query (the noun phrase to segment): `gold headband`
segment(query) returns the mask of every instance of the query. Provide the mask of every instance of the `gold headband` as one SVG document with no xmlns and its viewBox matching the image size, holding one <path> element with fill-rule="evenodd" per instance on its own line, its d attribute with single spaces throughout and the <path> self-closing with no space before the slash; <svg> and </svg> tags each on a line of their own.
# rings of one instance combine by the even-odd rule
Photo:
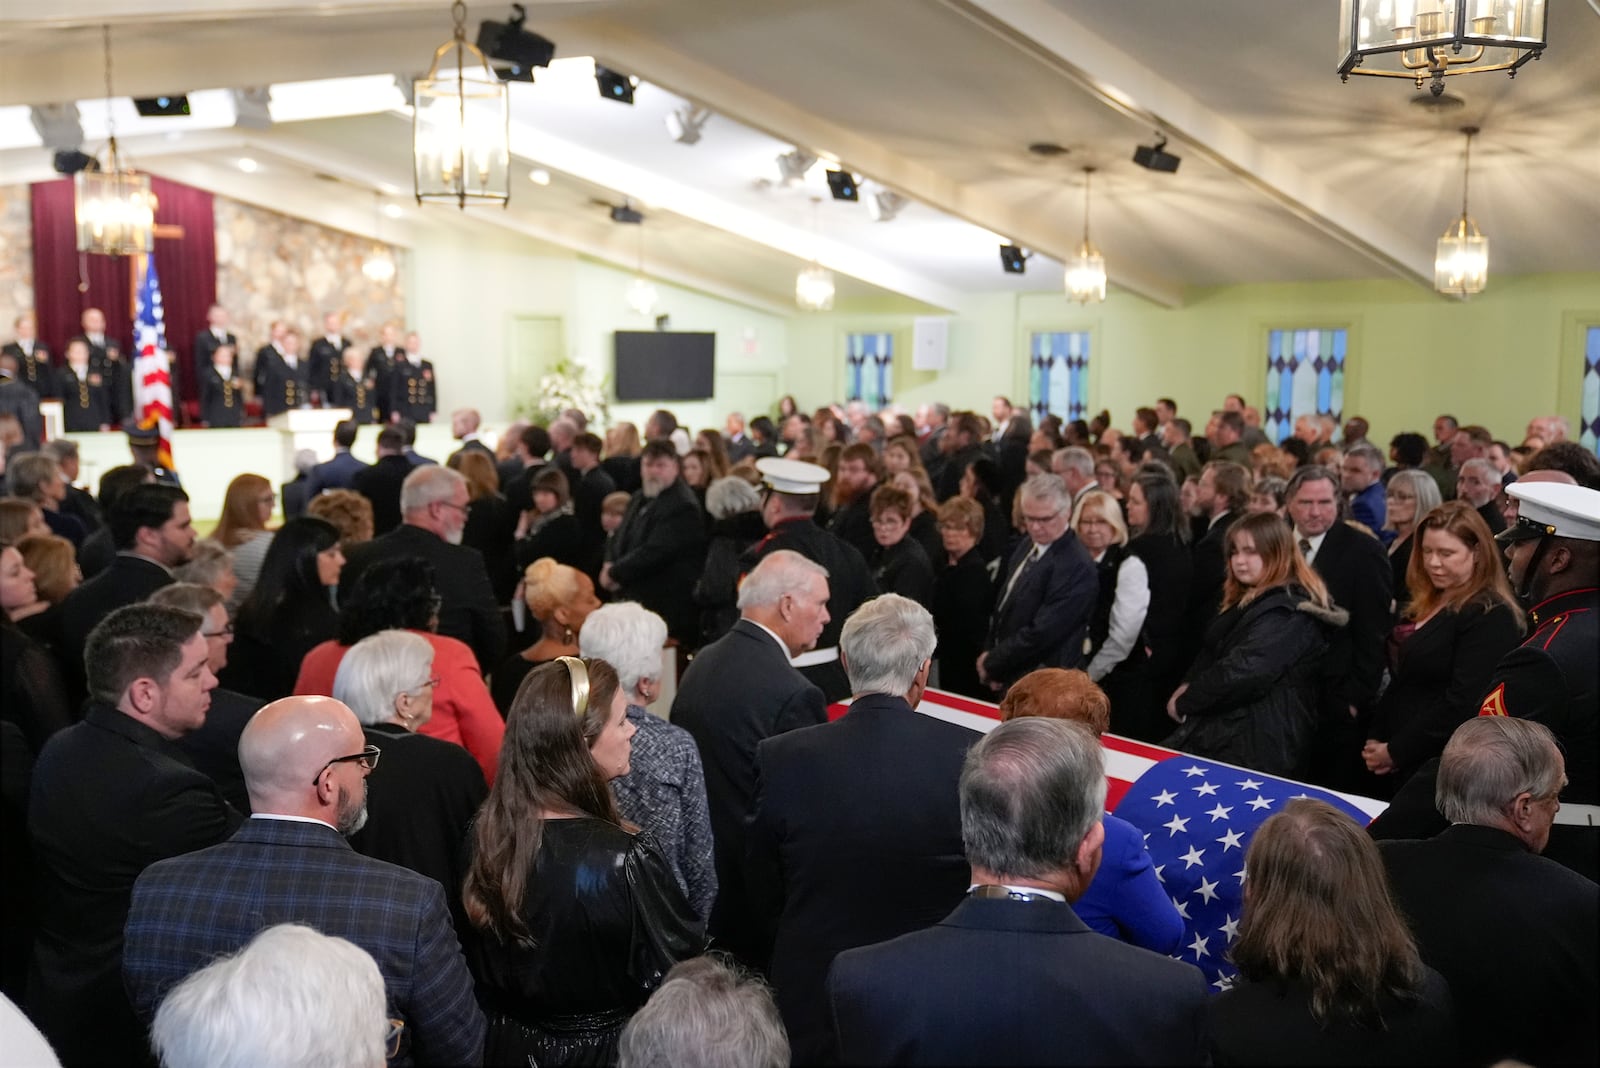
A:
<svg viewBox="0 0 1600 1068">
<path fill-rule="evenodd" d="M 571 697 L 574 714 L 581 718 L 586 714 L 590 686 L 587 667 L 580 658 L 569 656 L 561 656 L 556 660 L 565 665 L 568 671 L 571 687 Z"/>
</svg>

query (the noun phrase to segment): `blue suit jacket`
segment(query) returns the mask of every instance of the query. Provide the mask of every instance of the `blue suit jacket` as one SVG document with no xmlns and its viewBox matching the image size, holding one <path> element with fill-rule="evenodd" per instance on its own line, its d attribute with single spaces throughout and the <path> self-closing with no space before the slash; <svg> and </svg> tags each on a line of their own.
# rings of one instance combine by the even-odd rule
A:
<svg viewBox="0 0 1600 1068">
<path fill-rule="evenodd" d="M 1072 908 L 1078 917 L 1092 930 L 1168 956 L 1178 951 L 1185 930 L 1182 919 L 1156 875 L 1142 832 L 1135 825 L 1109 814 L 1102 820 L 1105 834 L 1101 865 L 1087 889 Z"/>
<path fill-rule="evenodd" d="M 967 898 L 939 925 L 876 945 L 844 951 L 836 958 L 827 983 L 838 1055 L 842 1063 L 919 1065 L 1202 1064 L 1209 1058 L 1206 981 L 1199 969 L 1095 934 L 1063 903 Z"/>
<path fill-rule="evenodd" d="M 315 497 L 324 491 L 332 489 L 352 489 L 355 475 L 370 466 L 347 451 L 338 452 L 328 461 L 315 465 L 308 474 L 307 491 L 308 499 Z"/>
<path fill-rule="evenodd" d="M 136 882 L 126 932 L 122 973 L 136 1013 L 148 1025 L 167 990 L 215 958 L 239 950 L 262 928 L 285 922 L 305 923 L 325 934 L 346 939 L 372 955 L 385 982 L 391 1015 L 404 1020 L 409 1044 L 391 1064 L 481 1064 L 485 1025 L 439 883 L 408 870 L 357 854 L 340 834 L 324 824 L 251 818 L 225 843 L 150 866 Z"/>
</svg>

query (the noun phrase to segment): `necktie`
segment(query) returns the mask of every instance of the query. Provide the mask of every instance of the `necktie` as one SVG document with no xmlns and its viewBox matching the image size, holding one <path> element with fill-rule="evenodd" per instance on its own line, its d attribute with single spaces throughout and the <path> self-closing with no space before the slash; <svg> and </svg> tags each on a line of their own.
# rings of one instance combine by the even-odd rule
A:
<svg viewBox="0 0 1600 1068">
<path fill-rule="evenodd" d="M 1036 543 L 1021 564 L 1013 574 L 1007 585 L 1000 603 L 1002 607 L 1006 604 L 1019 581 L 1024 574 L 1040 556 L 1042 550 Z"/>
<path fill-rule="evenodd" d="M 1308 539 L 1302 537 L 1298 543 L 1302 555 L 1309 563 L 1312 553 L 1313 547 Z"/>
</svg>

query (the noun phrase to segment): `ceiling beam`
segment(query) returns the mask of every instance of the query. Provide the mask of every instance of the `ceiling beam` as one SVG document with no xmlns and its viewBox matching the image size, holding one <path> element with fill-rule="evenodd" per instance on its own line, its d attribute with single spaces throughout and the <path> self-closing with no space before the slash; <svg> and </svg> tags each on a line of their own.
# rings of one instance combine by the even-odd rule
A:
<svg viewBox="0 0 1600 1068">
<path fill-rule="evenodd" d="M 1374 217 L 1359 205 L 1303 169 L 1134 57 L 1114 47 L 1085 24 L 1067 14 L 1063 5 L 1045 0 L 940 0 L 945 6 L 970 18 L 973 23 L 1052 67 L 1112 110 L 1164 131 L 1314 227 L 1393 274 L 1433 289 L 1433 251 Z"/>
<path fill-rule="evenodd" d="M 753 128 L 834 159 L 923 204 L 986 229 L 1065 263 L 1076 253 L 1076 241 L 1040 233 L 1037 213 L 963 186 L 938 171 L 895 154 L 875 139 L 807 111 L 802 104 L 746 83 L 669 48 L 659 40 L 618 24 L 580 20 L 564 29 L 563 43 L 582 36 L 586 39 L 572 42 L 606 64 L 638 74 L 651 82 Z M 1113 262 L 1109 267 L 1112 283 L 1168 308 L 1182 305 L 1185 291 L 1180 282 Z M 943 300 L 927 302 L 949 307 Z"/>
</svg>

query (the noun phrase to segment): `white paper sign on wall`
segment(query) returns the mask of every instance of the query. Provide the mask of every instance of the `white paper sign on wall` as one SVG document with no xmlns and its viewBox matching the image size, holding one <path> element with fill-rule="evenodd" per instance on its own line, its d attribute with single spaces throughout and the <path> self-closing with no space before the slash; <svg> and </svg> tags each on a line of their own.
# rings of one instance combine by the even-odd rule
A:
<svg viewBox="0 0 1600 1068">
<path fill-rule="evenodd" d="M 913 369 L 924 371 L 942 371 L 946 369 L 949 317 L 919 317 L 914 320 L 912 363 Z"/>
</svg>

